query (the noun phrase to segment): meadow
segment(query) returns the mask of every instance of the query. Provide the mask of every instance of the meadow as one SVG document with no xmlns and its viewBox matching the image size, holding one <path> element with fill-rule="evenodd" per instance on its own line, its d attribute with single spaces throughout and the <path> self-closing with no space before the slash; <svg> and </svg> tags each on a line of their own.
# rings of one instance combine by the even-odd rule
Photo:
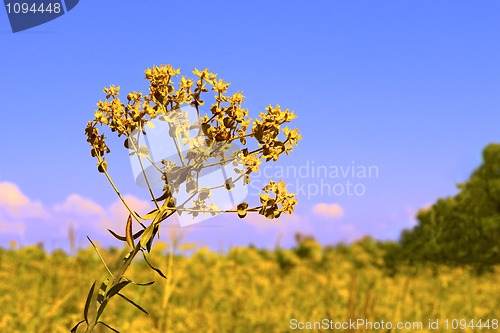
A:
<svg viewBox="0 0 500 333">
<path fill-rule="evenodd" d="M 444 320 L 462 319 L 475 320 L 474 325 L 448 331 L 459 332 L 477 332 L 498 331 L 492 327 L 493 319 L 500 317 L 500 304 L 498 294 L 499 276 L 494 272 L 478 275 L 463 268 L 422 265 L 418 267 L 401 266 L 396 273 L 386 269 L 383 257 L 387 244 L 366 238 L 350 245 L 323 246 L 304 236 L 293 249 L 264 250 L 251 247 L 236 247 L 223 254 L 189 244 L 175 245 L 157 241 L 149 260 L 166 273 L 167 279 L 159 278 L 141 259 L 134 263 L 126 276 L 138 282 L 157 281 L 152 286 L 144 287 L 128 285 L 123 293 L 145 308 L 150 315 L 145 315 L 121 299 L 114 299 L 102 319 L 121 332 L 209 332 L 262 333 L 304 331 L 291 325 L 291 321 L 304 323 L 326 319 L 341 322 L 362 318 L 374 322 L 423 322 L 423 328 L 372 330 L 365 328 L 337 330 L 326 328 L 310 329 L 311 333 L 336 331 L 355 332 L 383 331 L 388 332 L 445 332 Z M 89 288 L 95 279 L 106 277 L 106 272 L 92 247 L 80 249 L 71 256 L 59 249 L 47 254 L 40 245 L 19 248 L 0 249 L 0 332 L 45 333 L 69 332 L 70 328 L 82 318 L 82 310 Z M 107 262 L 116 262 L 126 249 L 99 249 Z M 440 321 L 439 331 L 427 327 L 429 319 Z M 489 319 L 490 329 L 476 325 L 480 318 L 483 324 Z M 102 326 L 97 332 L 107 332 Z"/>
</svg>

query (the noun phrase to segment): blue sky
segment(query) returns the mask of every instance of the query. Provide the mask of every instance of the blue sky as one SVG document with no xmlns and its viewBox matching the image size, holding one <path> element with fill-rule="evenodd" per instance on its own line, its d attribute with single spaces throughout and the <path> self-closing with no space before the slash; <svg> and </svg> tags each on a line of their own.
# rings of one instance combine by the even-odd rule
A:
<svg viewBox="0 0 500 333">
<path fill-rule="evenodd" d="M 489 143 L 500 140 L 500 23 L 498 16 L 500 5 L 497 1 L 409 1 L 225 1 L 195 2 L 143 1 L 125 5 L 121 1 L 81 2 L 69 13 L 44 25 L 16 34 L 11 33 L 6 11 L 0 10 L 0 80 L 2 157 L 0 161 L 0 218 L 0 246 L 7 246 L 10 239 L 26 244 L 44 240 L 48 246 L 67 246 L 66 228 L 72 220 L 82 245 L 87 234 L 105 244 L 113 244 L 113 240 L 101 231 L 108 222 L 121 229 L 116 196 L 102 175 L 98 173 L 83 134 L 85 123 L 92 118 L 96 102 L 104 97 L 102 88 L 111 84 L 121 85 L 123 91 L 148 89 L 142 72 L 153 65 L 168 63 L 188 74 L 195 68 L 208 68 L 232 84 L 232 91 L 243 91 L 251 116 L 255 116 L 269 104 L 277 104 L 294 110 L 303 140 L 290 157 L 284 157 L 279 165 L 300 167 L 307 163 L 325 167 L 377 166 L 379 176 L 368 179 L 322 179 L 328 184 L 361 183 L 366 192 L 359 196 L 300 193 L 296 216 L 267 224 L 257 219 L 242 220 L 226 216 L 186 230 L 170 226 L 190 240 L 216 248 L 253 243 L 271 248 L 280 236 L 284 245 L 291 244 L 293 233 L 299 231 L 313 234 L 323 243 L 350 241 L 366 233 L 381 239 L 397 239 L 401 229 L 413 226 L 415 211 L 443 197 L 456 194 L 456 183 L 464 181 L 481 162 L 481 150 Z M 118 149 L 122 143 L 116 142 L 110 171 L 124 193 L 132 195 L 139 205 L 149 196 L 134 184 L 126 151 Z M 321 179 L 299 179 L 303 184 L 320 184 Z M 293 177 L 284 177 L 291 184 L 298 180 Z"/>
</svg>

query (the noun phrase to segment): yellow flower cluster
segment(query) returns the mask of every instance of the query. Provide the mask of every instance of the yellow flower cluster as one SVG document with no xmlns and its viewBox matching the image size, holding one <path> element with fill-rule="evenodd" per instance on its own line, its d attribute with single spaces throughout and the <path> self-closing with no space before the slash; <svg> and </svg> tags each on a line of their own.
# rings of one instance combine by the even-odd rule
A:
<svg viewBox="0 0 500 333">
<path fill-rule="evenodd" d="M 190 180 L 190 188 L 195 195 L 198 190 L 194 181 L 197 172 L 201 170 L 209 157 L 220 156 L 221 160 L 228 161 L 224 154 L 231 142 L 237 140 L 245 147 L 240 151 L 239 158 L 245 168 L 240 175 L 248 183 L 250 174 L 259 171 L 259 166 L 265 161 L 277 161 L 280 155 L 284 153 L 288 155 L 302 138 L 297 129 L 282 128 L 283 124 L 288 123 L 297 117 L 289 109 L 282 110 L 279 105 L 267 107 L 265 113 L 260 113 L 259 118 L 252 122 L 248 115 L 248 110 L 242 106 L 245 96 L 240 92 L 228 94 L 229 84 L 207 69 L 202 70 L 194 69 L 194 79 L 182 75 L 176 84 L 176 79 L 180 74 L 180 69 L 176 69 L 168 64 L 145 69 L 145 77 L 149 82 L 149 93 L 145 95 L 134 91 L 127 94 L 126 102 L 120 99 L 120 87 L 112 85 L 103 89 L 107 100 L 98 102 L 93 121 L 87 123 L 86 133 L 88 142 L 92 147 L 92 156 L 98 158 L 99 171 L 106 172 L 106 164 L 104 155 L 111 151 L 106 144 L 104 135 L 99 133 L 98 126 L 106 126 L 113 132 L 126 137 L 125 146 L 133 145 L 140 157 L 148 157 L 147 147 L 135 147 L 137 141 L 132 134 L 138 131 L 145 135 L 144 126 L 151 125 L 150 120 L 160 117 L 170 123 L 173 133 L 181 136 L 183 144 L 191 143 L 193 147 L 187 156 L 188 164 L 178 166 L 165 162 L 157 168 L 163 168 L 165 182 L 167 172 L 171 180 L 175 178 L 175 184 Z M 297 202 L 294 195 L 288 194 L 282 181 L 275 183 L 272 179 L 270 184 L 264 188 L 265 193 L 261 198 L 262 206 L 249 208 L 247 204 L 242 206 L 245 211 L 256 211 L 270 218 L 278 217 L 282 213 L 293 213 L 293 207 Z M 181 106 L 189 104 L 196 109 L 204 138 L 202 144 L 189 137 L 189 123 L 179 122 L 177 115 Z M 215 92 L 214 101 L 211 105 L 209 114 L 201 115 L 201 108 L 205 103 L 201 96 L 210 89 Z M 204 209 L 204 204 L 198 195 L 197 206 Z M 269 193 L 275 193 L 275 198 L 271 199 L 267 197 Z M 248 140 L 255 139 L 251 148 Z M 237 156 L 228 157 L 236 161 Z M 159 198 L 166 199 L 166 194 Z M 226 183 L 226 189 L 231 189 Z"/>
<path fill-rule="evenodd" d="M 277 183 L 271 180 L 270 183 L 263 188 L 264 193 L 260 195 L 260 201 L 262 205 L 258 213 L 272 219 L 274 218 L 278 218 L 282 212 L 287 213 L 291 213 L 294 211 L 294 207 L 297 203 L 295 196 L 295 194 L 291 194 L 287 192 L 286 188 L 286 184 L 281 180 Z M 274 197 L 271 197 L 270 194 L 274 194 Z"/>
</svg>

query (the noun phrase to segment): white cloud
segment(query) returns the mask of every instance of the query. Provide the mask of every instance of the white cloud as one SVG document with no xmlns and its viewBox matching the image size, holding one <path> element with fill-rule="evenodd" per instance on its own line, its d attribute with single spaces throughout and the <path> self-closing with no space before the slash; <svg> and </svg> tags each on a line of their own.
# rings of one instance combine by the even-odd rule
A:
<svg viewBox="0 0 500 333">
<path fill-rule="evenodd" d="M 29 199 L 23 194 L 15 184 L 7 182 L 0 183 L 0 205 L 5 205 L 20 206 L 29 204 Z"/>
<path fill-rule="evenodd" d="M 68 244 L 68 233 L 71 227 L 75 229 L 77 246 L 88 246 L 87 235 L 94 241 L 100 242 L 115 241 L 106 229 L 110 229 L 123 236 L 127 217 L 129 213 L 119 197 L 107 206 L 77 194 L 71 194 L 59 202 L 53 205 L 46 205 L 31 198 L 14 184 L 10 183 L 0 183 L 0 243 L 15 240 L 23 244 L 32 244 L 42 241 L 50 246 L 64 246 Z M 181 228 L 183 233 L 193 234 L 201 241 L 209 242 L 220 239 L 226 239 L 230 244 L 233 240 L 237 243 L 259 242 L 256 240 L 268 240 L 284 236 L 293 239 L 294 232 L 313 233 L 310 215 L 282 214 L 279 219 L 270 220 L 260 215 L 249 213 L 246 218 L 241 220 L 234 214 L 223 214 L 214 219 L 186 229 Z M 148 212 L 154 207 L 151 202 L 139 199 L 131 195 L 124 195 L 124 199 L 129 205 L 131 209 L 142 215 Z M 173 219 L 163 226 L 178 232 L 180 228 L 174 214 Z M 134 231 L 138 229 L 139 225 L 134 223 Z M 161 234 L 166 235 L 167 228 Z"/>
<path fill-rule="evenodd" d="M 0 185 L 0 218 L 3 220 L 17 220 L 27 218 L 43 217 L 48 214 L 40 202 L 36 201 L 33 201 L 23 194 L 16 184 L 8 182 L 2 182 Z"/>
<path fill-rule="evenodd" d="M 49 238 L 63 238 L 67 236 L 69 223 L 74 225 L 76 230 L 81 232 L 81 236 L 90 232 L 104 233 L 106 228 L 110 228 L 119 233 L 124 229 L 128 211 L 119 198 L 109 206 L 105 207 L 88 198 L 83 197 L 77 194 L 70 194 L 63 202 L 50 206 L 45 206 L 40 202 L 31 199 L 19 189 L 18 185 L 8 182 L 1 182 L 0 187 L 0 234 L 9 237 L 19 236 L 21 241 L 27 241 L 35 239 L 42 240 Z M 124 198 L 131 208 L 141 214 L 148 212 L 153 207 L 149 202 L 138 199 L 131 195 L 125 195 Z"/>
<path fill-rule="evenodd" d="M 344 212 L 343 208 L 339 205 L 334 203 L 330 204 L 322 203 L 317 203 L 313 208 L 313 212 L 317 215 L 325 217 L 336 218 L 340 218 L 344 216 Z"/>
<path fill-rule="evenodd" d="M 89 199 L 84 198 L 77 194 L 73 194 L 68 196 L 64 203 L 60 204 L 56 204 L 52 209 L 56 212 L 69 212 L 78 213 L 84 215 L 88 214 L 97 215 L 105 215 L 105 210 L 98 204 Z"/>
<path fill-rule="evenodd" d="M 105 228 L 111 228 L 124 229 L 126 220 L 129 216 L 129 212 L 121 200 L 118 199 L 108 208 L 107 213 L 107 218 L 104 223 Z M 153 205 L 147 201 L 141 200 L 131 195 L 124 195 L 123 197 L 125 201 L 131 210 L 135 211 L 141 215 L 143 215 L 153 209 Z"/>
</svg>

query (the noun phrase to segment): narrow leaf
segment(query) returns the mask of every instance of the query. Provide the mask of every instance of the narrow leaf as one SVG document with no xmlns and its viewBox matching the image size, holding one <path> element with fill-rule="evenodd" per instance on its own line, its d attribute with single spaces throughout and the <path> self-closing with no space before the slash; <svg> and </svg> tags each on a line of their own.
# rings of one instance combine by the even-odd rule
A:
<svg viewBox="0 0 500 333">
<path fill-rule="evenodd" d="M 158 227 L 157 225 L 153 223 L 153 232 L 149 240 L 146 245 L 146 250 L 147 248 L 148 253 L 150 253 L 152 245 L 154 238 L 158 231 Z"/>
<path fill-rule="evenodd" d="M 98 309 L 97 312 L 97 317 L 99 318 L 102 314 L 109 300 L 107 299 L 105 299 L 101 304 Z"/>
<path fill-rule="evenodd" d="M 117 234 L 113 231 L 109 229 L 107 229 L 114 237 L 121 241 L 126 242 L 126 237 L 122 236 L 121 236 Z M 144 231 L 144 229 L 142 229 L 133 235 L 133 239 L 136 239 L 141 236 Z"/>
<path fill-rule="evenodd" d="M 107 293 L 106 297 L 110 298 L 116 294 L 131 282 L 132 281 L 125 280 L 113 286 Z"/>
<path fill-rule="evenodd" d="M 149 266 L 151 268 L 157 272 L 160 276 L 166 279 L 167 279 L 167 278 L 160 269 L 156 268 L 153 266 L 151 264 L 148 260 L 145 253 L 144 252 L 143 250 L 142 252 L 143 256 L 146 262 Z"/>
<path fill-rule="evenodd" d="M 76 333 L 79 326 L 81 324 L 86 321 L 84 320 L 82 320 L 76 324 L 71 330 L 70 333 Z"/>
<path fill-rule="evenodd" d="M 103 325 L 109 329 L 117 333 L 121 333 L 119 331 L 113 328 L 107 324 L 101 321 L 99 321 L 96 323 Z"/>
<path fill-rule="evenodd" d="M 171 192 L 169 191 L 171 190 L 168 190 L 164 192 L 160 197 L 156 198 L 154 199 L 159 202 L 164 200 L 172 196 Z"/>
<path fill-rule="evenodd" d="M 135 210 L 134 212 L 136 217 L 138 217 L 140 218 L 135 220 L 137 220 L 137 221 L 141 226 L 142 227 L 144 228 L 142 229 L 146 229 L 146 227 L 140 220 L 138 220 L 142 218 L 140 216 Z"/>
<path fill-rule="evenodd" d="M 117 234 L 113 231 L 111 229 L 107 229 L 114 237 L 121 241 L 126 241 L 126 238 Z"/>
<path fill-rule="evenodd" d="M 153 237 L 153 225 L 149 225 L 145 230 L 140 240 L 140 243 L 141 247 L 145 248 L 150 239 Z"/>
<path fill-rule="evenodd" d="M 89 292 L 88 296 L 86 300 L 84 311 L 84 320 L 88 325 L 88 312 L 92 296 L 93 296 L 94 289 L 96 284 L 96 282 L 95 280 Z"/>
<path fill-rule="evenodd" d="M 109 282 L 109 279 L 105 279 L 107 280 L 104 280 L 100 287 L 100 289 L 97 297 L 97 301 L 101 304 L 103 303 L 104 299 L 105 299 L 107 286 Z"/>
<path fill-rule="evenodd" d="M 150 220 L 154 218 L 157 215 L 158 209 L 155 209 L 151 211 L 142 217 L 142 219 L 146 220 Z"/>
<path fill-rule="evenodd" d="M 130 299 L 124 295 L 120 293 L 116 294 L 118 295 L 133 305 L 141 311 L 148 315 L 150 314 L 146 311 L 146 310 Z"/>
<path fill-rule="evenodd" d="M 151 285 L 155 283 L 155 281 L 152 281 L 144 283 L 137 283 L 133 281 L 130 282 L 138 286 L 147 286 Z"/>
<path fill-rule="evenodd" d="M 155 281 L 152 281 L 144 283 L 138 283 L 125 277 L 123 278 L 127 280 L 125 281 L 128 281 L 133 284 L 139 286 L 147 286 L 151 285 L 155 283 Z"/>
<path fill-rule="evenodd" d="M 87 235 L 87 238 L 92 245 L 94 249 L 98 255 L 100 259 L 111 276 L 114 278 L 114 276 L 106 264 L 104 260 L 100 254 L 96 246 L 95 245 Z"/>
<path fill-rule="evenodd" d="M 126 224 L 126 241 L 128 245 L 132 248 L 136 247 L 135 246 L 133 238 L 132 229 L 132 216 L 130 213 Z"/>
</svg>

